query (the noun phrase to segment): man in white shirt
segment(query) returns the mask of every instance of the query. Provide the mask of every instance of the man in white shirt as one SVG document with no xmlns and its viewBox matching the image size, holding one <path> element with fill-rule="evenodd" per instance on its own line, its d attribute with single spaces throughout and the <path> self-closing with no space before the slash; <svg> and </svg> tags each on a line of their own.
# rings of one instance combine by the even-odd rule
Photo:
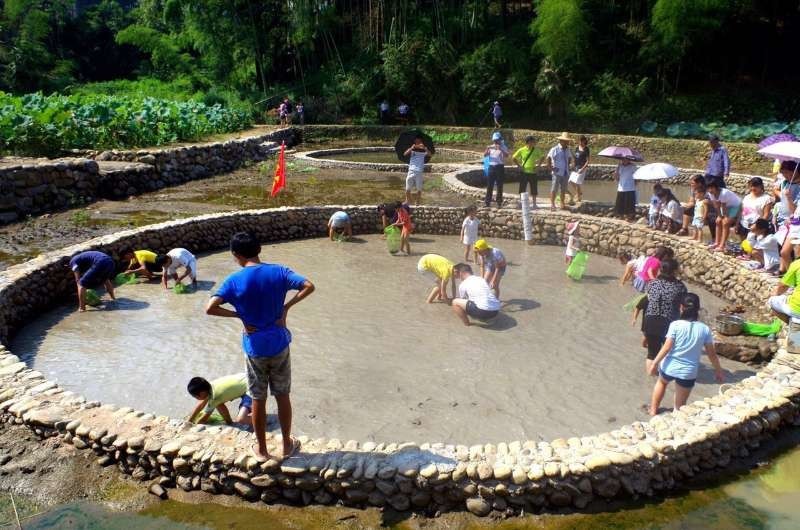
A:
<svg viewBox="0 0 800 530">
<path fill-rule="evenodd" d="M 482 277 L 473 275 L 472 268 L 468 264 L 460 263 L 453 268 L 454 273 L 452 277 L 452 292 L 457 293 L 459 297 L 452 299 L 452 309 L 466 326 L 471 326 L 469 316 L 484 322 L 496 317 L 501 307 L 500 301 L 496 298 L 487 282 Z M 461 281 L 456 292 L 456 276 Z"/>
<path fill-rule="evenodd" d="M 552 176 L 551 189 L 551 210 L 556 210 L 555 201 L 556 193 L 559 193 L 562 208 L 566 209 L 565 197 L 565 193 L 569 193 L 572 201 L 572 196 L 568 189 L 568 182 L 570 170 L 574 162 L 574 157 L 570 150 L 569 146 L 572 140 L 565 131 L 557 139 L 559 144 L 551 148 L 547 155 L 547 164 Z"/>
</svg>

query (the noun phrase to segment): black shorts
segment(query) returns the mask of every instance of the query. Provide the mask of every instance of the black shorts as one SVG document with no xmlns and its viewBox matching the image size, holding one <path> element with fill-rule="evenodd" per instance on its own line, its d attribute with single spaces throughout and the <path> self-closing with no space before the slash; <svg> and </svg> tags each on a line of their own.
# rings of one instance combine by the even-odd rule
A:
<svg viewBox="0 0 800 530">
<path fill-rule="evenodd" d="M 648 334 L 644 334 L 647 341 L 647 359 L 652 360 L 656 358 L 662 347 L 665 341 L 665 337 L 660 335 Z"/>
<path fill-rule="evenodd" d="M 536 173 L 527 173 L 523 171 L 520 173 L 519 194 L 523 193 L 527 191 L 528 187 L 530 187 L 532 197 L 533 196 L 538 196 L 538 178 Z"/>
<path fill-rule="evenodd" d="M 743 237 L 743 238 L 747 236 L 749 232 L 749 230 L 744 227 L 740 222 L 737 222 L 735 229 L 735 233 L 741 237 Z"/>
<path fill-rule="evenodd" d="M 495 310 L 495 311 L 484 310 L 479 308 L 471 301 L 467 301 L 466 307 L 466 311 L 467 315 L 474 318 L 478 320 L 484 321 L 489 320 L 497 316 L 499 311 Z"/>
<path fill-rule="evenodd" d="M 628 192 L 617 192 L 615 204 L 615 214 L 622 216 L 632 216 L 636 214 L 636 191 L 630 191 Z"/>
<path fill-rule="evenodd" d="M 145 262 L 145 269 L 151 273 L 162 272 L 162 268 L 161 266 L 157 266 L 154 262 Z"/>
</svg>

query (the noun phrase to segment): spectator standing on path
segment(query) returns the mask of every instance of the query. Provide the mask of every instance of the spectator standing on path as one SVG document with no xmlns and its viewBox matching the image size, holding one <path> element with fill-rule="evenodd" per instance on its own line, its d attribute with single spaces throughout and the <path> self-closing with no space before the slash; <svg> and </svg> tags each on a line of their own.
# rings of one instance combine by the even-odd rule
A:
<svg viewBox="0 0 800 530">
<path fill-rule="evenodd" d="M 410 109 L 409 105 L 401 101 L 398 107 L 398 116 L 399 122 L 403 125 L 408 125 L 410 116 Z"/>
<path fill-rule="evenodd" d="M 582 187 L 590 159 L 590 150 L 588 147 L 588 139 L 585 135 L 581 135 L 579 139 L 579 143 L 574 152 L 574 171 L 570 176 L 569 182 L 574 188 L 575 193 L 578 202 L 582 202 Z"/>
<path fill-rule="evenodd" d="M 555 199 L 557 192 L 559 195 L 562 209 L 566 209 L 565 194 L 568 190 L 567 189 L 570 170 L 574 162 L 574 158 L 569 148 L 569 146 L 572 141 L 567 132 L 562 132 L 558 139 L 558 144 L 550 149 L 547 156 L 547 163 L 552 177 L 550 198 L 551 200 L 551 210 L 556 210 Z"/>
<path fill-rule="evenodd" d="M 207 304 L 206 311 L 208 315 L 240 319 L 243 325 L 242 346 L 246 356 L 246 369 L 249 395 L 253 398 L 252 418 L 257 445 L 250 450 L 258 460 L 265 461 L 269 458 L 266 442 L 266 401 L 270 392 L 276 398 L 283 443 L 283 457 L 291 456 L 299 447 L 299 443 L 291 437 L 292 409 L 290 397 L 291 381 L 290 345 L 291 335 L 287 327 L 287 316 L 289 309 L 312 293 L 315 287 L 309 280 L 282 265 L 262 263 L 259 257 L 262 247 L 254 235 L 240 231 L 232 236 L 230 244 L 231 252 L 241 269 L 225 279 Z M 287 291 L 299 291 L 286 302 Z M 222 307 L 226 303 L 234 307 L 235 311 Z"/>
<path fill-rule="evenodd" d="M 525 193 L 530 186 L 531 206 L 535 210 L 538 192 L 538 179 L 536 173 L 537 166 L 540 160 L 534 160 L 535 144 L 535 137 L 529 134 L 525 139 L 525 145 L 519 149 L 514 153 L 512 158 L 520 170 L 520 175 L 519 194 Z"/>
<path fill-rule="evenodd" d="M 386 125 L 389 124 L 390 118 L 390 104 L 385 98 L 379 105 L 379 120 L 382 125 Z"/>
<path fill-rule="evenodd" d="M 413 196 L 415 206 L 420 205 L 423 186 L 424 165 L 426 160 L 431 154 L 427 147 L 420 136 L 416 136 L 411 146 L 404 152 L 404 156 L 409 158 L 409 165 L 406 179 L 405 194 L 407 204 L 411 204 Z"/>
<path fill-rule="evenodd" d="M 727 150 L 720 142 L 720 138 L 715 134 L 711 134 L 708 138 L 711 150 L 706 167 L 705 176 L 707 186 L 712 182 L 716 182 L 720 188 L 726 188 L 725 179 L 729 176 L 730 170 L 730 160 Z"/>
<path fill-rule="evenodd" d="M 494 132 L 492 136 L 492 144 L 488 146 L 483 156 L 489 156 L 489 168 L 487 182 L 487 189 L 484 202 L 485 206 L 489 207 L 491 202 L 493 191 L 496 183 L 497 189 L 496 199 L 498 207 L 502 207 L 503 199 L 504 169 L 506 159 L 510 154 L 502 138 L 501 132 Z"/>
<path fill-rule="evenodd" d="M 304 106 L 302 101 L 298 101 L 295 107 L 295 111 L 299 125 L 305 125 L 305 117 Z"/>
<path fill-rule="evenodd" d="M 500 120 L 503 114 L 499 101 L 494 101 L 491 111 L 492 117 L 493 115 L 494 125 L 497 130 L 501 128 Z"/>
</svg>

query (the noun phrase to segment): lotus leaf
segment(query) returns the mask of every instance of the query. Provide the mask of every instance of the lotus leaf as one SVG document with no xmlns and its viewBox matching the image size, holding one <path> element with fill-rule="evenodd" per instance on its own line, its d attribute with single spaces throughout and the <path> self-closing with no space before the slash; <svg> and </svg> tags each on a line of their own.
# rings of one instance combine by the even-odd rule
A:
<svg viewBox="0 0 800 530">
<path fill-rule="evenodd" d="M 646 134 L 651 134 L 656 131 L 658 125 L 656 122 L 650 121 L 644 121 L 640 126 L 640 131 L 644 132 Z"/>
</svg>

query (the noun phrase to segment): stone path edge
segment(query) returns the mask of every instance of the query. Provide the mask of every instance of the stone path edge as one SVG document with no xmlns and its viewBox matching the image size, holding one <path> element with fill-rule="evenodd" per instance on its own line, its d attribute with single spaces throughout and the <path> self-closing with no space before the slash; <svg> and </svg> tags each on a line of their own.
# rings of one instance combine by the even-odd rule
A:
<svg viewBox="0 0 800 530">
<path fill-rule="evenodd" d="M 691 403 L 679 411 L 663 414 L 645 422 L 634 422 L 605 433 L 544 442 L 514 441 L 469 446 L 434 442 L 364 442 L 302 437 L 302 453 L 286 460 L 258 463 L 248 452 L 252 434 L 227 427 L 207 427 L 86 399 L 64 389 L 18 359 L 6 346 L 0 344 L 0 421 L 25 424 L 41 437 L 60 436 L 76 448 L 94 451 L 99 465 L 118 467 L 120 471 L 150 484 L 151 491 L 161 496 L 168 487 L 238 495 L 250 501 L 281 502 L 299 505 L 343 503 L 354 507 L 387 506 L 399 511 L 414 510 L 429 513 L 465 509 L 482 517 L 494 511 L 512 514 L 570 507 L 583 510 L 590 504 L 602 508 L 606 500 L 653 496 L 676 490 L 686 479 L 730 465 L 780 429 L 800 425 L 800 358 L 781 350 L 759 373 L 727 388 L 719 395 Z M 63 266 L 74 252 L 99 248 L 116 256 L 123 246 L 142 244 L 160 252 L 179 244 L 199 252 L 224 248 L 232 231 L 252 230 L 265 242 L 322 236 L 328 216 L 338 208 L 350 211 L 356 233 L 377 232 L 373 206 L 326 206 L 271 209 L 208 215 L 163 223 L 98 238 L 49 253 L 0 273 L 0 342 L 6 345 L 14 330 L 43 309 L 68 298 L 73 287 Z M 622 246 L 641 249 L 664 243 L 673 245 L 689 279 L 734 302 L 745 303 L 770 291 L 771 282 L 738 266 L 732 258 L 709 253 L 699 245 L 620 221 L 570 213 L 536 211 L 533 216 L 537 244 L 559 244 L 566 221 L 581 219 L 583 241 L 588 251 L 611 256 Z M 461 208 L 419 207 L 414 212 L 419 233 L 457 235 L 462 217 Z M 487 238 L 521 239 L 520 210 L 480 211 Z"/>
</svg>

